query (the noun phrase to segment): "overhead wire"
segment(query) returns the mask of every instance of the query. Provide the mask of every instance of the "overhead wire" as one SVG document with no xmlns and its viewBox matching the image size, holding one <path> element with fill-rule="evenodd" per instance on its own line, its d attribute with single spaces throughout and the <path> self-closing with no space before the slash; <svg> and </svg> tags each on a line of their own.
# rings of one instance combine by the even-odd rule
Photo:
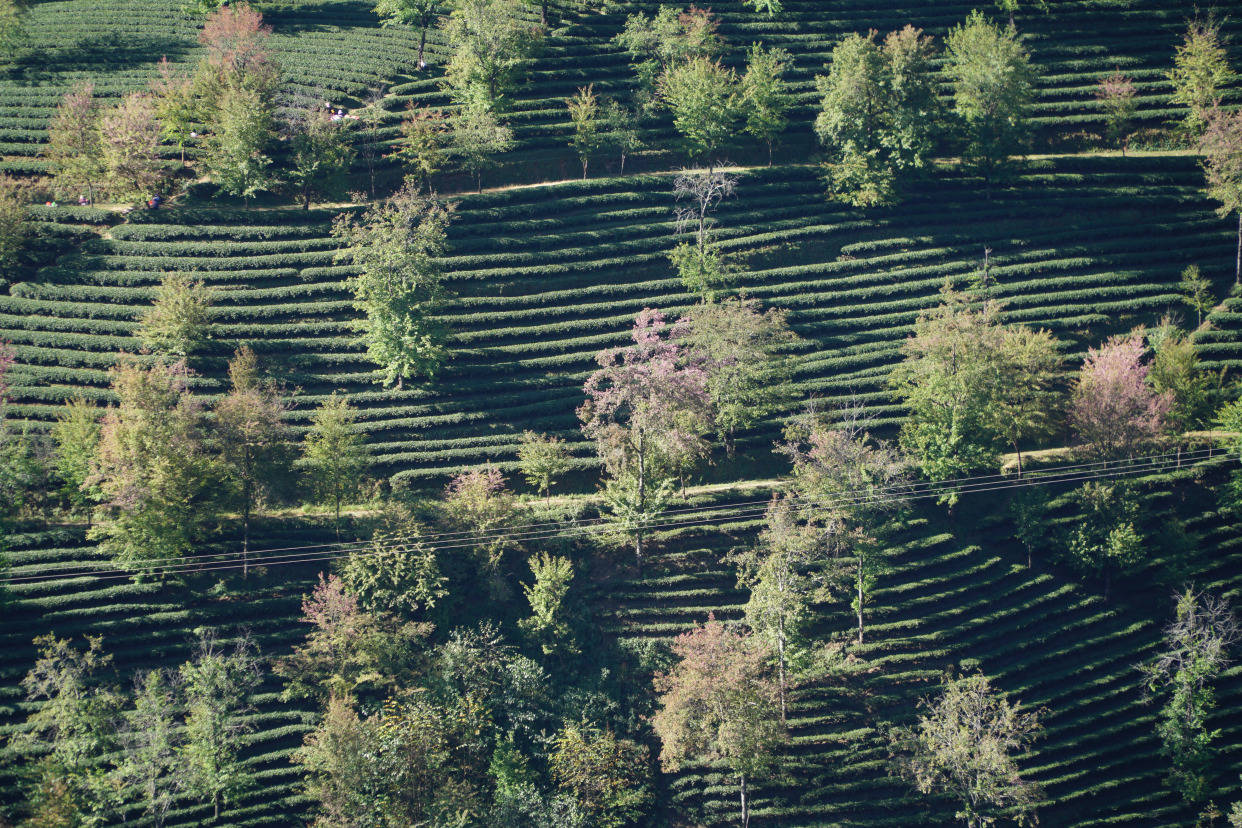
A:
<svg viewBox="0 0 1242 828">
<path fill-rule="evenodd" d="M 132 569 L 58 571 L 42 575 L 26 574 L 0 579 L 0 583 L 12 584 L 36 582 L 45 583 L 86 578 L 104 580 L 133 577 L 137 574 L 161 577 L 254 567 L 268 567 L 326 562 L 352 554 L 369 556 L 420 543 L 435 552 L 469 548 L 499 540 L 532 541 L 576 537 L 593 532 L 626 533 L 631 529 L 605 523 L 606 519 L 594 519 L 585 524 L 563 525 L 551 521 L 528 524 L 492 533 L 469 534 L 461 532 L 436 533 L 387 542 L 363 541 L 256 550 L 244 557 L 235 553 L 225 560 L 213 560 L 206 564 L 181 561 Z M 856 496 L 804 502 L 793 509 L 799 513 L 831 506 L 868 505 L 924 499 L 953 493 L 970 494 L 1105 478 L 1132 476 L 1209 459 L 1216 453 L 1210 448 L 1193 451 L 1151 455 L 1124 461 L 1098 461 L 1030 472 L 1023 477 L 988 475 L 884 487 Z M 644 526 L 642 531 L 651 532 L 711 524 L 722 520 L 735 521 L 765 514 L 769 499 L 700 507 L 684 507 L 662 513 L 659 518 Z M 556 524 L 556 530 L 528 531 L 532 528 Z M 682 521 L 678 517 L 697 513 L 697 518 Z M 357 547 L 367 545 L 371 548 L 358 552 Z M 427 540 L 431 537 L 441 537 L 442 541 Z M 290 552 L 294 554 L 270 554 L 276 552 Z"/>
</svg>

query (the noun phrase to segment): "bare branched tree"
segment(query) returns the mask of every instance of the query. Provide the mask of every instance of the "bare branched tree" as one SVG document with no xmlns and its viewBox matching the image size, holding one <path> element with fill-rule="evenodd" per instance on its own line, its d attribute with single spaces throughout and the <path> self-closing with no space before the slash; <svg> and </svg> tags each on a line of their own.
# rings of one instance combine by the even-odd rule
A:
<svg viewBox="0 0 1242 828">
<path fill-rule="evenodd" d="M 702 250 L 706 243 L 706 235 L 712 221 L 710 214 L 723 199 L 734 195 L 737 178 L 718 171 L 699 173 L 684 171 L 676 177 L 674 184 L 674 197 L 679 203 L 675 211 L 678 235 L 685 233 L 687 229 L 697 227 L 696 236 L 698 249 Z"/>
</svg>

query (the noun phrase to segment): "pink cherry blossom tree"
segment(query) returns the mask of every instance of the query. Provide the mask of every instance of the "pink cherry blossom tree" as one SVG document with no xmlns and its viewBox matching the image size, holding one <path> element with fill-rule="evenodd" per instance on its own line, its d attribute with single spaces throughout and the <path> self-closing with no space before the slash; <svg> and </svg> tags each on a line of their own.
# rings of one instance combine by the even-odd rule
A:
<svg viewBox="0 0 1242 828">
<path fill-rule="evenodd" d="M 1089 349 L 1073 393 L 1069 418 L 1077 434 L 1092 454 L 1104 459 L 1129 458 L 1158 439 L 1165 430 L 1167 418 L 1173 401 L 1170 392 L 1158 393 L 1146 382 L 1150 366 L 1142 360 L 1146 349 L 1141 333 L 1135 332 L 1123 337 L 1114 337 L 1097 349 Z"/>
<path fill-rule="evenodd" d="M 708 455 L 708 444 L 704 437 L 712 428 L 713 416 L 705 371 L 677 342 L 674 329 L 659 310 L 644 309 L 635 320 L 632 345 L 603 351 L 596 357 L 600 367 L 583 384 L 587 398 L 578 411 L 584 435 L 595 441 L 608 477 L 603 495 L 616 527 L 633 541 L 639 567 L 642 563 L 645 530 L 663 509 L 673 488 L 673 472 L 686 466 L 688 459 L 700 460 Z"/>
</svg>

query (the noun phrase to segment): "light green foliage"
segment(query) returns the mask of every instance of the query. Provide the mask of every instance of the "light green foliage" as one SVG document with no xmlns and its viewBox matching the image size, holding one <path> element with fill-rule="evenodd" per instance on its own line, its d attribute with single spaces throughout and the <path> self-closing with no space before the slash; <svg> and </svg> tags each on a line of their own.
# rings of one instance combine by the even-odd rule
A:
<svg viewBox="0 0 1242 828">
<path fill-rule="evenodd" d="M 783 10 L 782 0 L 746 0 L 747 4 L 757 12 L 766 14 L 770 19 L 780 14 Z"/>
<path fill-rule="evenodd" d="M 441 517 L 444 527 L 468 541 L 476 557 L 479 569 L 485 576 L 492 578 L 500 572 L 504 555 L 518 547 L 517 541 L 507 535 L 510 527 L 517 524 L 520 514 L 518 505 L 512 493 L 506 488 L 504 476 L 494 466 L 489 465 L 456 475 L 445 489 Z"/>
<path fill-rule="evenodd" d="M 206 445 L 206 419 L 202 406 L 188 391 L 184 366 L 157 363 L 147 370 L 131 361 L 118 366 L 111 371 L 112 388 L 120 402 L 104 415 L 98 451 L 87 486 L 97 487 L 100 507 L 88 536 L 99 541 L 99 550 L 112 557 L 116 564 L 140 573 L 179 563 L 212 522 L 223 486 L 224 470 Z"/>
<path fill-rule="evenodd" d="M 754 43 L 749 51 L 745 73 L 741 80 L 741 105 L 745 119 L 745 131 L 768 147 L 769 165 L 772 166 L 773 144 L 789 125 L 788 111 L 795 100 L 788 90 L 784 75 L 792 59 L 790 53 L 780 48 L 765 49 L 761 43 Z M 780 4 L 775 0 L 755 0 L 761 2 L 775 3 L 776 10 L 769 9 L 769 15 L 780 12 Z"/>
<path fill-rule="evenodd" d="M 1219 204 L 1217 214 L 1224 217 L 1236 212 L 1238 219 L 1238 240 L 1235 259 L 1235 284 L 1242 284 L 1242 111 L 1226 111 L 1215 108 L 1206 116 L 1206 128 L 1198 143 L 1198 150 L 1202 155 L 1208 195 Z"/>
<path fill-rule="evenodd" d="M 477 192 L 482 192 L 482 172 L 497 165 L 496 156 L 509 152 L 514 146 L 512 129 L 500 122 L 492 106 L 479 94 L 472 94 L 450 121 L 449 144 L 450 155 L 461 169 L 475 178 Z"/>
<path fill-rule="evenodd" d="M 1050 529 L 1048 522 L 1048 496 L 1037 487 L 1019 488 L 1009 501 L 1008 511 L 1014 525 L 1014 536 L 1027 551 L 1028 569 L 1032 566 L 1035 548 L 1043 548 L 1049 539 Z"/>
<path fill-rule="evenodd" d="M 5 275 L 0 277 L 0 286 L 6 284 L 12 275 L 17 272 L 23 251 L 31 234 L 31 228 L 28 222 L 28 211 L 29 197 L 25 186 L 18 180 L 6 175 L 0 175 L 0 269 Z"/>
<path fill-rule="evenodd" d="M 159 74 L 151 83 L 152 103 L 162 139 L 174 143 L 181 152 L 181 163 L 185 163 L 185 149 L 194 129 L 201 101 L 196 100 L 193 79 L 182 74 L 163 56 L 158 64 Z"/>
<path fill-rule="evenodd" d="M 334 393 L 324 400 L 312 416 L 312 425 L 303 439 L 301 463 L 308 475 L 311 490 L 318 501 L 330 503 L 333 508 L 336 531 L 339 537 L 340 511 L 342 503 L 359 491 L 362 476 L 368 465 L 368 454 L 363 439 L 356 426 L 357 413 L 344 397 Z"/>
<path fill-rule="evenodd" d="M 888 35 L 882 44 L 876 42 L 876 33 L 850 34 L 834 47 L 829 75 L 816 77 L 818 91 L 822 94 L 821 109 L 815 121 L 815 133 L 829 151 L 827 177 L 831 194 L 855 206 L 867 207 L 891 203 L 897 199 L 900 177 L 925 166 L 932 148 L 932 129 L 938 109 L 930 63 L 932 51 L 931 39 L 909 25 Z"/>
<path fill-rule="evenodd" d="M 241 507 L 243 530 L 243 575 L 247 574 L 250 518 L 255 506 L 276 492 L 283 473 L 288 467 L 291 448 L 284 418 L 287 409 L 277 385 L 259 375 L 257 359 L 249 347 L 243 345 L 229 362 L 230 392 L 215 405 L 216 428 L 229 478 L 232 500 Z"/>
<path fill-rule="evenodd" d="M 253 772 L 241 758 L 243 738 L 252 728 L 246 717 L 252 708 L 252 693 L 259 684 L 261 663 L 256 648 L 247 638 L 239 639 L 231 650 L 215 639 L 212 633 L 200 630 L 200 642 L 194 657 L 179 668 L 186 706 L 184 745 L 181 750 L 184 763 L 184 785 L 193 796 L 213 804 L 215 819 L 219 819 L 221 807 L 254 784 Z"/>
<path fill-rule="evenodd" d="M 27 717 L 27 727 L 17 735 L 14 746 L 24 751 L 42 754 L 35 764 L 36 789 L 32 797 L 39 806 L 40 795 L 60 788 L 61 807 L 75 816 L 73 825 L 98 826 L 109 824 L 118 800 L 103 757 L 116 748 L 116 718 L 121 702 L 114 692 L 101 684 L 101 673 L 110 666 L 111 657 L 103 653 L 101 637 L 86 637 L 85 648 L 77 649 L 71 640 L 58 638 L 49 633 L 33 639 L 39 658 L 21 682 L 27 701 L 40 703 Z"/>
<path fill-rule="evenodd" d="M 204 161 L 215 182 L 224 193 L 248 199 L 275 186 L 276 178 L 270 168 L 272 161 L 268 149 L 275 136 L 274 120 L 269 101 L 256 90 L 230 87 L 223 92 L 215 109 L 215 120 L 206 141 Z"/>
<path fill-rule="evenodd" d="M 19 429 L 9 422 L 5 412 L 6 404 L 0 394 L 0 529 L 3 529 L 9 518 L 16 517 L 38 502 L 44 471 L 37 452 L 34 437 L 28 425 L 24 424 Z"/>
<path fill-rule="evenodd" d="M 684 332 L 686 346 L 694 359 L 705 367 L 707 389 L 715 414 L 716 430 L 729 452 L 733 452 L 735 435 L 784 411 L 793 398 L 791 352 L 800 340 L 788 327 L 786 311 L 777 309 L 761 310 L 757 301 L 729 298 L 720 301 L 702 303 L 690 309 L 680 324 Z M 689 245 L 681 246 L 692 251 Z"/>
<path fill-rule="evenodd" d="M 377 530 L 373 536 L 370 548 L 359 548 L 348 556 L 340 573 L 348 591 L 356 597 L 360 606 L 367 611 L 387 613 L 403 619 L 426 618 L 449 592 L 446 588 L 447 578 L 442 574 L 435 548 L 423 542 L 421 529 L 415 525 L 407 523 L 387 530 Z"/>
<path fill-rule="evenodd" d="M 593 85 L 579 88 L 575 96 L 567 99 L 566 103 L 574 129 L 571 144 L 583 165 L 583 180 L 587 178 L 588 166 L 591 155 L 603 144 L 602 128 L 603 124 L 597 99 L 593 90 Z"/>
<path fill-rule="evenodd" d="M 940 306 L 918 318 L 914 333 L 904 345 L 906 360 L 895 368 L 890 381 L 898 389 L 911 413 L 902 427 L 901 443 L 930 480 L 948 480 L 996 465 L 1000 446 L 1007 442 L 1016 447 L 1024 440 L 1046 433 L 1054 420 L 1049 416 L 1055 409 L 1054 382 L 1060 362 L 1057 342 L 1044 332 L 1000 324 L 1000 306 L 992 300 L 975 301 L 945 285 Z M 952 493 L 944 498 L 952 504 L 957 498 Z"/>
<path fill-rule="evenodd" d="M 995 0 L 995 4 L 997 9 L 1008 16 L 1008 20 L 1010 27 L 1014 26 L 1016 13 L 1020 11 L 1022 6 L 1022 0 Z M 1044 13 L 1048 13 L 1049 9 L 1047 0 L 1034 0 L 1029 4 L 1034 6 Z"/>
<path fill-rule="evenodd" d="M 923 794 L 944 791 L 958 798 L 961 808 L 955 816 L 970 828 L 986 828 L 1003 816 L 1023 825 L 1037 824 L 1035 810 L 1043 796 L 1037 787 L 1021 778 L 1015 755 L 1025 752 L 1042 730 L 1039 713 L 1024 711 L 1018 703 L 1011 704 L 1001 692 L 994 690 L 985 676 L 978 674 L 949 680 L 939 698 L 922 702 L 923 713 L 914 728 L 895 731 L 892 736 L 898 771 Z"/>
<path fill-rule="evenodd" d="M 521 0 L 456 0 L 453 10 L 444 23 L 444 36 L 451 53 L 446 70 L 446 81 L 454 98 L 463 103 L 481 93 L 488 107 L 500 108 L 501 100 L 511 87 L 518 68 L 529 58 L 541 39 L 541 30 L 524 19 Z"/>
<path fill-rule="evenodd" d="M 122 789 L 136 797 L 156 828 L 160 828 L 180 786 L 180 754 L 183 733 L 180 726 L 180 703 L 163 671 L 151 670 L 136 678 L 132 698 L 132 705 L 122 713 L 123 723 L 118 736 L 122 752 L 114 773 Z"/>
<path fill-rule="evenodd" d="M 1075 497 L 1081 511 L 1081 517 L 1070 530 L 1066 545 L 1071 564 L 1083 572 L 1095 574 L 1103 578 L 1104 599 L 1109 597 L 1113 577 L 1140 563 L 1147 553 L 1146 540 L 1139 529 L 1140 506 L 1132 484 L 1124 480 L 1109 483 L 1088 482 L 1077 490 Z"/>
<path fill-rule="evenodd" d="M 1182 272 L 1179 288 L 1183 296 L 1183 302 L 1196 311 L 1196 327 L 1203 325 L 1203 316 L 1213 308 L 1215 301 L 1210 280 L 1202 274 L 1198 265 L 1189 265 Z"/>
<path fill-rule="evenodd" d="M 584 824 L 604 828 L 617 828 L 637 824 L 646 812 L 652 800 L 648 766 L 648 752 L 646 748 L 630 740 L 617 738 L 611 731 L 603 731 L 576 724 L 567 724 L 555 737 L 555 749 L 550 758 L 551 773 L 559 789 L 570 796 L 578 808 Z"/>
<path fill-rule="evenodd" d="M 287 180 L 300 191 L 304 209 L 309 209 L 312 194 L 318 193 L 328 197 L 337 196 L 344 191 L 346 174 L 355 152 L 346 140 L 344 120 L 335 121 L 320 107 L 312 106 L 296 114 L 289 131 L 290 166 Z"/>
<path fill-rule="evenodd" d="M 1176 47 L 1174 63 L 1167 76 L 1174 90 L 1170 101 L 1187 108 L 1182 127 L 1191 137 L 1203 133 L 1209 111 L 1219 103 L 1222 90 L 1234 78 L 1218 23 L 1215 19 L 1197 17 L 1189 22 L 1181 43 Z"/>
<path fill-rule="evenodd" d="M 639 127 L 639 112 L 631 110 L 614 100 L 608 100 L 604 107 L 602 118 L 603 124 L 601 136 L 602 145 L 620 156 L 619 174 L 624 175 L 626 161 L 628 156 L 644 146 Z"/>
<path fill-rule="evenodd" d="M 1173 596 L 1176 603 L 1176 618 L 1165 628 L 1164 649 L 1151 664 L 1144 666 L 1151 691 L 1165 698 L 1156 727 L 1164 754 L 1170 762 L 1169 784 L 1189 803 L 1201 805 L 1211 793 L 1216 750 L 1213 743 L 1220 736 L 1221 730 L 1208 730 L 1207 722 L 1217 703 L 1212 683 L 1231 662 L 1231 650 L 1240 637 L 1237 620 L 1226 600 L 1188 588 Z"/>
<path fill-rule="evenodd" d="M 761 532 L 756 546 L 735 556 L 739 587 L 748 589 L 750 594 L 744 609 L 746 624 L 768 647 L 776 660 L 782 721 L 787 717 L 787 690 L 800 673 L 809 666 L 811 645 L 807 627 L 812 619 L 811 604 L 826 597 L 822 572 L 817 565 L 826 554 L 831 541 L 827 531 L 798 512 L 797 503 L 792 497 L 774 497 L 767 509 L 764 528 Z"/>
<path fill-rule="evenodd" d="M 359 220 L 347 213 L 337 217 L 332 233 L 348 245 L 339 256 L 360 267 L 362 272 L 351 280 L 355 307 L 365 315 L 356 324 L 371 360 L 380 367 L 379 378 L 385 385 L 395 383 L 400 388 L 404 380 L 415 376 L 434 377 L 447 357 L 447 332 L 437 316 L 446 298 L 440 259 L 444 254 L 449 215 L 442 203 L 407 180 L 406 185 L 391 197 L 368 208 Z"/>
<path fill-rule="evenodd" d="M 86 511 L 90 509 L 97 496 L 95 489 L 87 484 L 100 440 L 100 411 L 94 404 L 81 397 L 67 401 L 52 429 L 52 435 L 55 446 L 54 469 L 61 483 L 61 492 L 74 510 Z"/>
<path fill-rule="evenodd" d="M 152 95 L 134 91 L 123 97 L 117 104 L 100 115 L 98 124 L 101 158 L 109 192 L 118 198 L 143 197 L 158 191 L 164 180 L 164 169 L 158 155 L 161 132 Z"/>
<path fill-rule="evenodd" d="M 396 25 L 415 26 L 419 27 L 420 39 L 417 59 L 421 70 L 424 60 L 427 29 L 435 20 L 441 8 L 448 4 L 444 0 L 378 0 L 373 10 L 384 26 Z"/>
<path fill-rule="evenodd" d="M 563 440 L 557 437 L 537 434 L 528 430 L 523 433 L 518 450 L 518 457 L 522 472 L 528 483 L 546 497 L 550 499 L 550 490 L 554 482 L 569 469 L 570 459 L 568 450 Z"/>
<path fill-rule="evenodd" d="M 530 585 L 523 584 L 523 592 L 531 608 L 531 615 L 519 621 L 519 626 L 538 644 L 545 655 L 562 653 L 571 654 L 578 650 L 568 618 L 566 599 L 572 584 L 574 573 L 573 563 L 568 558 L 549 555 L 546 551 L 529 559 L 529 565 L 536 581 Z"/>
<path fill-rule="evenodd" d="M 1147 380 L 1158 394 L 1171 393 L 1172 404 L 1167 416 L 1168 426 L 1176 433 L 1199 427 L 1208 415 L 1212 400 L 1213 377 L 1201 368 L 1195 340 L 1179 328 L 1170 317 L 1165 316 L 1159 325 L 1149 331 L 1147 336 L 1153 355 Z"/>
<path fill-rule="evenodd" d="M 660 76 L 658 86 L 662 101 L 672 113 L 674 126 L 681 135 L 685 151 L 690 158 L 702 160 L 711 168 L 718 159 L 717 155 L 733 137 L 735 123 L 741 113 L 741 103 L 738 79 L 734 71 L 706 57 L 697 57 L 666 69 Z"/>
<path fill-rule="evenodd" d="M 146 349 L 160 356 L 184 359 L 200 349 L 210 337 L 211 294 L 201 281 L 195 281 L 186 273 L 166 273 L 156 290 L 153 304 L 142 316 L 135 334 Z"/>
<path fill-rule="evenodd" d="M 25 24 L 29 5 L 23 0 L 0 0 L 0 64 L 14 61 L 28 46 L 30 38 Z"/>
<path fill-rule="evenodd" d="M 94 202 L 94 184 L 103 176 L 103 164 L 98 127 L 100 112 L 94 97 L 94 84 L 89 81 L 82 81 L 65 94 L 48 126 L 48 143 L 45 153 L 59 192 L 66 192 L 82 186 Z"/>
<path fill-rule="evenodd" d="M 676 488 L 676 477 L 660 467 L 655 458 L 648 453 L 644 461 L 613 474 L 605 481 L 602 496 L 604 510 L 617 536 L 634 542 L 638 567 L 642 568 L 644 539 L 673 498 Z"/>
<path fill-rule="evenodd" d="M 1004 168 L 1010 156 L 1022 151 L 1029 137 L 1026 118 L 1033 99 L 1035 76 L 1027 54 L 1014 29 L 1003 29 L 990 21 L 980 12 L 974 10 L 964 23 L 954 27 L 947 36 L 945 72 L 952 84 L 956 116 L 961 120 L 965 139 L 963 159 L 990 183 Z"/>
<path fill-rule="evenodd" d="M 649 17 L 640 12 L 629 16 L 622 31 L 613 41 L 629 54 L 637 76 L 636 102 L 640 112 L 648 113 L 658 106 L 657 95 L 658 79 L 672 67 L 697 58 L 710 58 L 719 54 L 723 45 L 716 31 L 717 24 L 710 12 L 696 7 L 684 12 L 673 6 L 662 6 Z"/>
<path fill-rule="evenodd" d="M 669 260 L 687 291 L 702 297 L 709 302 L 715 298 L 718 293 L 726 291 L 732 286 L 739 268 L 735 264 L 728 260 L 719 248 L 714 246 L 698 246 L 683 242 L 675 247 L 669 254 Z"/>
</svg>

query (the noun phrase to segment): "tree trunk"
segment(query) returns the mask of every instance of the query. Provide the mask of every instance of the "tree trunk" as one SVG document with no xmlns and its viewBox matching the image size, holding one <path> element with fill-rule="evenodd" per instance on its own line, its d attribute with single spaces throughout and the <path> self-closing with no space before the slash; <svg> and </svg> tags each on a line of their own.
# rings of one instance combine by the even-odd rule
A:
<svg viewBox="0 0 1242 828">
<path fill-rule="evenodd" d="M 213 793 L 213 821 L 218 821 L 220 814 L 220 795 L 218 791 Z"/>
<path fill-rule="evenodd" d="M 541 7 L 541 25 L 547 27 L 548 17 L 548 7 L 549 5 L 548 0 L 543 0 Z"/>
<path fill-rule="evenodd" d="M 586 180 L 588 176 L 588 169 L 589 159 L 585 157 L 582 159 L 583 173 L 583 180 Z"/>
<path fill-rule="evenodd" d="M 427 24 L 425 21 L 421 29 L 418 53 L 418 64 L 420 69 L 423 68 L 424 62 L 424 56 L 427 28 Z"/>
<path fill-rule="evenodd" d="M 786 666 L 784 620 L 783 614 L 778 618 L 778 665 L 779 693 L 781 709 L 781 720 L 783 725 L 787 723 L 786 682 Z"/>
<path fill-rule="evenodd" d="M 864 638 L 864 607 L 863 576 L 861 556 L 860 556 L 856 581 L 857 592 L 856 596 L 857 604 L 858 640 L 858 644 L 863 644 Z"/>
<path fill-rule="evenodd" d="M 476 193 L 481 193 L 481 170 L 476 173 Z"/>
<path fill-rule="evenodd" d="M 1238 241 L 1235 265 L 1235 286 L 1242 284 L 1242 210 L 1239 210 L 1238 219 Z"/>
<path fill-rule="evenodd" d="M 749 810 L 748 794 L 746 777 L 743 772 L 740 776 L 740 792 L 741 814 L 741 820 L 742 828 L 748 828 L 750 815 Z"/>
<path fill-rule="evenodd" d="M 341 504 L 339 496 L 334 501 L 334 528 L 336 540 L 339 544 L 340 540 L 340 508 Z"/>
<path fill-rule="evenodd" d="M 645 449 L 643 436 L 640 429 L 638 448 L 638 511 L 640 515 L 645 516 Z M 635 536 L 636 561 L 638 571 L 641 575 L 643 562 L 643 530 L 640 522 Z"/>
<path fill-rule="evenodd" d="M 243 516 L 243 578 L 248 577 L 248 545 L 251 507 L 251 498 L 248 490 L 250 485 L 246 485 L 247 490 L 244 495 Z"/>
<path fill-rule="evenodd" d="M 310 201 L 309 189 L 309 185 L 303 187 L 303 207 L 304 211 L 309 211 Z"/>
<path fill-rule="evenodd" d="M 623 151 L 620 156 L 620 168 L 619 175 L 624 177 L 624 171 L 627 154 Z"/>
<path fill-rule="evenodd" d="M 1106 566 L 1104 570 L 1103 598 L 1106 602 L 1109 600 L 1111 592 L 1111 582 L 1112 578 L 1111 567 Z"/>
</svg>

